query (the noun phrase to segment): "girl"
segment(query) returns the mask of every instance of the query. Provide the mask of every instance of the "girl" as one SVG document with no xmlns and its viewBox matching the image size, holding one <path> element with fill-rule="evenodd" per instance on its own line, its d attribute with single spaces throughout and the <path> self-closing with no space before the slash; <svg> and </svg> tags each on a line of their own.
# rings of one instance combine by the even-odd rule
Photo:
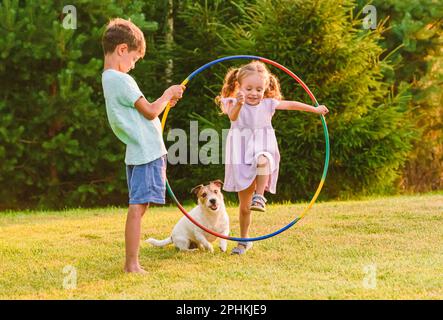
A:
<svg viewBox="0 0 443 320">
<path fill-rule="evenodd" d="M 263 196 L 265 191 L 275 194 L 279 168 L 280 156 L 274 130 L 271 123 L 275 110 L 297 110 L 311 112 L 325 115 L 329 111 L 323 104 L 317 108 L 300 102 L 282 100 L 279 82 L 276 76 L 272 74 L 262 62 L 254 61 L 240 67 L 229 70 L 225 77 L 224 83 L 220 94 L 216 99 L 224 113 L 228 115 L 231 125 L 226 142 L 225 171 L 224 190 L 232 192 L 238 192 L 239 202 L 239 214 L 241 237 L 245 238 L 249 237 L 249 229 L 251 222 L 251 210 L 265 212 L 267 199 Z M 232 254 L 243 254 L 252 247 L 252 242 L 239 242 L 236 248 L 232 249 Z"/>
</svg>

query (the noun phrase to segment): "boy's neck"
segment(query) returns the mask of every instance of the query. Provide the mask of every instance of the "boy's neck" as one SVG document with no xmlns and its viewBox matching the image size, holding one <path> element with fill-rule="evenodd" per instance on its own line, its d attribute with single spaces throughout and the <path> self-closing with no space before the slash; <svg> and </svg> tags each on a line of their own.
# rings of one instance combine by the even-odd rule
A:
<svg viewBox="0 0 443 320">
<path fill-rule="evenodd" d="M 124 72 L 120 70 L 119 64 L 117 60 L 113 55 L 105 55 L 104 60 L 104 65 L 103 70 L 105 71 L 109 69 L 112 69 L 120 72 Z"/>
</svg>

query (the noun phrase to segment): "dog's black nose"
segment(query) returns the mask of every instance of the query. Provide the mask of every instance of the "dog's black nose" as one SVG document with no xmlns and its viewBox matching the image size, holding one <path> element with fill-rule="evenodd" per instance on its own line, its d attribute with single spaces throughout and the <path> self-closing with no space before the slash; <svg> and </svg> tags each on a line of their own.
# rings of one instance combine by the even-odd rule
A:
<svg viewBox="0 0 443 320">
<path fill-rule="evenodd" d="M 211 199 L 209 200 L 211 204 L 216 204 L 216 199 Z"/>
</svg>

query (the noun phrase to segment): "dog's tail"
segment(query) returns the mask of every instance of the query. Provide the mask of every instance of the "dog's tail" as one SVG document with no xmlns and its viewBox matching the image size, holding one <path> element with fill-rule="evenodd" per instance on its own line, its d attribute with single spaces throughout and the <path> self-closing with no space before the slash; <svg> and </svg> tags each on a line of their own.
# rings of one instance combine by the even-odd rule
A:
<svg viewBox="0 0 443 320">
<path fill-rule="evenodd" d="M 154 246 L 161 247 L 168 245 L 172 243 L 173 243 L 172 238 L 173 237 L 169 237 L 163 240 L 159 240 L 152 238 L 147 239 L 146 242 L 147 242 Z"/>
</svg>

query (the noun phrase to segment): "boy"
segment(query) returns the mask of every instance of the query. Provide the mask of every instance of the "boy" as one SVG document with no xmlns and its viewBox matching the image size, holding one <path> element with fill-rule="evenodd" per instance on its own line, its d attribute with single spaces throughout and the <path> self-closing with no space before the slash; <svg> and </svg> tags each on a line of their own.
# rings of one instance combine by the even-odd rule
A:
<svg viewBox="0 0 443 320">
<path fill-rule="evenodd" d="M 141 228 L 141 219 L 150 203 L 165 204 L 166 158 L 167 153 L 162 137 L 160 121 L 158 117 L 170 100 L 172 107 L 182 96 L 184 86 L 174 85 L 167 89 L 159 99 L 152 103 L 147 101 L 133 78 L 126 73 L 134 68 L 137 61 L 145 55 L 146 45 L 143 33 L 133 22 L 118 18 L 109 22 L 103 35 L 102 42 L 104 53 L 104 71 L 102 75 L 102 82 L 108 119 L 111 127 L 116 136 L 126 145 L 126 154 L 125 159 L 129 196 L 129 206 L 125 230 L 125 238 L 126 258 L 124 272 L 147 273 L 139 264 L 139 252 Z"/>
</svg>

